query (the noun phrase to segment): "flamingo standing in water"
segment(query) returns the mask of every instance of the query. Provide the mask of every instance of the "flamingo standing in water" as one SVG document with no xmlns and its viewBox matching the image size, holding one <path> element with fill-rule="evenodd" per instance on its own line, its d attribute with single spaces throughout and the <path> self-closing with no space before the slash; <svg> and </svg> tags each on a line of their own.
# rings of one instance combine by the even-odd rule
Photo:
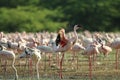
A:
<svg viewBox="0 0 120 80">
<path fill-rule="evenodd" d="M 80 28 L 81 27 L 83 26 L 79 25 L 75 25 L 74 28 L 74 38 L 68 39 L 66 38 L 65 34 L 65 30 L 63 29 L 59 30 L 56 40 L 56 45 L 59 47 L 56 47 L 56 52 L 62 52 L 62 57 L 60 61 L 60 71 L 59 75 L 61 79 L 63 78 L 62 71 L 62 64 L 64 57 L 64 53 L 69 50 L 71 49 L 78 39 L 78 36 L 76 30 Z"/>
</svg>

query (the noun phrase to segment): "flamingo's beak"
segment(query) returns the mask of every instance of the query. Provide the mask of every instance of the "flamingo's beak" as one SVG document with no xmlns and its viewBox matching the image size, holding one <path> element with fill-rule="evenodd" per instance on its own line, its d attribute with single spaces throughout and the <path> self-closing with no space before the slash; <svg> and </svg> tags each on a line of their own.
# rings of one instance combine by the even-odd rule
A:
<svg viewBox="0 0 120 80">
<path fill-rule="evenodd" d="M 83 29 L 83 26 L 79 24 L 77 24 L 77 28 L 78 27 L 81 29 Z"/>
<path fill-rule="evenodd" d="M 22 56 L 18 58 L 24 58 Z"/>
</svg>

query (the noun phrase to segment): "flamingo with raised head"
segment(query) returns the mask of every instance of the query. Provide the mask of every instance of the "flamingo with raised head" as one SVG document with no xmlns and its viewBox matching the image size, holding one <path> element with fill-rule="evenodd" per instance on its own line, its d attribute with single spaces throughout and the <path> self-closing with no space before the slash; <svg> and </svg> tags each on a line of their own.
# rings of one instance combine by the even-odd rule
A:
<svg viewBox="0 0 120 80">
<path fill-rule="evenodd" d="M 56 45 L 60 47 L 56 47 L 56 52 L 62 52 L 62 57 L 60 61 L 60 71 L 59 75 L 61 79 L 63 78 L 62 71 L 62 64 L 64 57 L 64 53 L 69 50 L 71 49 L 78 39 L 78 36 L 76 30 L 80 28 L 81 27 L 83 26 L 80 25 L 75 25 L 74 28 L 74 38 L 68 39 L 66 38 L 65 34 L 65 30 L 63 29 L 59 30 L 58 35 L 56 39 Z"/>
</svg>

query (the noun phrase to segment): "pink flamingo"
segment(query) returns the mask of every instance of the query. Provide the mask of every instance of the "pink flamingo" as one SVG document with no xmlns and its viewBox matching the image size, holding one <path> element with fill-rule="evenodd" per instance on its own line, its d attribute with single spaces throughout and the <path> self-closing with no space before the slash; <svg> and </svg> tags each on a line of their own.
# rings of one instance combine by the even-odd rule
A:
<svg viewBox="0 0 120 80">
<path fill-rule="evenodd" d="M 81 43 L 75 43 L 71 50 L 73 55 L 72 61 L 73 59 L 73 62 L 76 55 L 76 53 L 77 53 L 83 50 L 84 52 L 85 48 L 82 44 L 83 43 L 79 44 Z M 77 58 L 77 70 L 78 68 L 78 56 Z"/>
<path fill-rule="evenodd" d="M 94 60 L 94 57 L 98 54 L 99 54 L 98 46 L 97 46 L 95 42 L 92 44 L 88 45 L 85 49 L 85 53 L 83 54 L 88 55 L 89 59 L 88 57 L 89 61 L 89 76 L 91 80 L 92 78 L 92 55 Z"/>
<path fill-rule="evenodd" d="M 60 71 L 59 75 L 61 79 L 63 78 L 62 71 L 62 65 L 64 57 L 64 53 L 72 48 L 72 47 L 76 42 L 78 40 L 78 36 L 76 30 L 82 26 L 80 25 L 75 25 L 74 28 L 74 36 L 76 37 L 69 39 L 67 39 L 65 35 L 65 30 L 63 29 L 59 30 L 58 35 L 56 39 L 56 45 L 59 46 L 56 50 L 56 52 L 62 52 L 62 57 L 60 61 Z"/>
</svg>

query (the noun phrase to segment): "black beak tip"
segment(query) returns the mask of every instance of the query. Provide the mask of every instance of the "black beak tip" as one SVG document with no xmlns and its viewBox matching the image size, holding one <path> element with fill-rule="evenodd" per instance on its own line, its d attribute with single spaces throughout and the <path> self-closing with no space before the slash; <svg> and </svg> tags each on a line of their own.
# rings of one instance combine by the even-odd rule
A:
<svg viewBox="0 0 120 80">
<path fill-rule="evenodd" d="M 78 27 L 82 27 L 82 25 L 81 24 L 77 24 Z"/>
<path fill-rule="evenodd" d="M 82 25 L 81 24 L 77 24 L 77 27 L 82 28 Z"/>
<path fill-rule="evenodd" d="M 22 58 L 24 57 L 19 57 Z"/>
</svg>

